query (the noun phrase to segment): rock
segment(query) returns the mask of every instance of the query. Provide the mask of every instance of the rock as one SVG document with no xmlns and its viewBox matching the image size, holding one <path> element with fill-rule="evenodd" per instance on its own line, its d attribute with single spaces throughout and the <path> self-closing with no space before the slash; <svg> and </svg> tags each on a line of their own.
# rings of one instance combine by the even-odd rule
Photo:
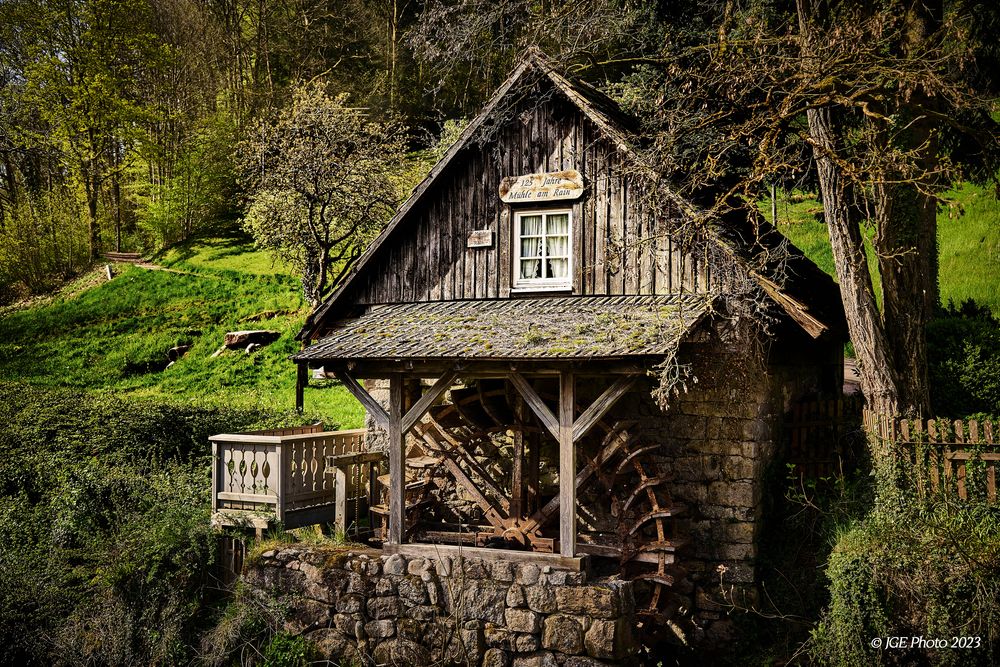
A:
<svg viewBox="0 0 1000 667">
<path fill-rule="evenodd" d="M 478 580 L 468 581 L 462 584 L 453 580 L 449 583 L 453 586 L 461 586 L 458 596 L 458 607 L 455 611 L 459 618 L 480 620 L 498 625 L 503 625 L 504 603 L 508 587 L 504 584 L 487 580 Z"/>
<path fill-rule="evenodd" d="M 400 580 L 397 588 L 398 594 L 403 600 L 415 605 L 421 605 L 426 603 L 428 598 L 428 593 L 427 586 L 418 578 L 408 577 Z"/>
<path fill-rule="evenodd" d="M 330 621 L 330 607 L 326 604 L 306 598 L 298 597 L 293 598 L 284 623 L 284 630 L 290 634 L 299 634 L 311 627 L 328 625 Z"/>
<path fill-rule="evenodd" d="M 406 612 L 407 617 L 418 620 L 425 621 L 433 620 L 438 614 L 439 610 L 433 606 L 426 606 L 422 605 L 413 607 Z"/>
<path fill-rule="evenodd" d="M 488 647 L 511 650 L 514 635 L 509 629 L 489 624 L 484 630 L 484 637 L 485 643 Z"/>
<path fill-rule="evenodd" d="M 620 615 L 619 595 L 616 591 L 608 587 L 600 586 L 582 586 L 580 587 L 567 587 L 557 588 L 555 592 L 556 606 L 560 612 L 576 615 L 588 616 L 607 619 L 614 618 Z"/>
<path fill-rule="evenodd" d="M 534 585 L 532 586 L 527 586 L 524 590 L 527 605 L 532 611 L 543 613 L 551 613 L 557 610 L 557 601 L 552 589 L 543 585 Z"/>
<path fill-rule="evenodd" d="M 394 595 L 396 592 L 396 585 L 394 579 L 391 577 L 384 577 L 377 580 L 374 590 L 375 595 L 380 596 Z"/>
<path fill-rule="evenodd" d="M 305 636 L 315 645 L 317 651 L 322 658 L 337 664 L 349 664 L 355 661 L 358 657 L 357 651 L 351 639 L 339 630 L 331 628 L 324 628 L 312 632 Z"/>
<path fill-rule="evenodd" d="M 403 665 L 411 666 L 427 665 L 430 661 L 430 653 L 418 643 L 406 639 L 398 638 L 388 641 L 382 642 L 373 650 L 372 657 L 376 665 Z"/>
<path fill-rule="evenodd" d="M 523 587 L 517 584 L 513 584 L 509 589 L 506 598 L 506 606 L 516 608 L 525 606 L 526 601 Z"/>
<path fill-rule="evenodd" d="M 516 582 L 523 585 L 532 585 L 537 583 L 540 574 L 540 570 L 537 565 L 530 563 L 526 564 L 523 564 L 518 567 L 515 579 Z"/>
<path fill-rule="evenodd" d="M 505 618 L 506 626 L 515 632 L 530 633 L 537 633 L 541 626 L 540 617 L 538 613 L 525 609 L 508 608 L 505 612 Z"/>
<path fill-rule="evenodd" d="M 510 561 L 502 560 L 491 562 L 490 569 L 492 578 L 496 581 L 509 582 L 513 581 L 514 575 L 514 565 Z"/>
<path fill-rule="evenodd" d="M 606 667 L 607 663 L 591 658 L 584 656 L 571 656 L 566 659 L 562 667 Z"/>
<path fill-rule="evenodd" d="M 367 636 L 376 639 L 382 639 L 392 637 L 395 633 L 395 622 L 391 620 L 374 620 L 365 624 L 364 628 Z"/>
<path fill-rule="evenodd" d="M 539 637 L 534 634 L 518 634 L 514 640 L 514 651 L 521 653 L 528 653 L 536 651 L 541 648 L 541 642 Z"/>
<path fill-rule="evenodd" d="M 585 646 L 588 655 L 598 658 L 620 659 L 633 652 L 635 648 L 633 635 L 630 628 L 623 618 L 615 621 L 593 620 L 585 636 Z"/>
<path fill-rule="evenodd" d="M 541 652 L 528 656 L 520 656 L 514 659 L 512 667 L 558 667 L 558 663 L 553 655 L 548 652 Z"/>
<path fill-rule="evenodd" d="M 545 618 L 542 642 L 542 647 L 570 655 L 584 653 L 584 640 L 583 631 L 579 623 L 571 617 L 559 614 Z"/>
<path fill-rule="evenodd" d="M 425 634 L 425 624 L 411 618 L 398 619 L 396 623 L 397 630 L 397 634 L 400 638 L 420 642 L 423 638 Z"/>
<path fill-rule="evenodd" d="M 403 575 L 406 570 L 406 562 L 404 558 L 397 554 L 393 554 L 386 559 L 383 568 L 384 573 L 388 575 Z"/>
<path fill-rule="evenodd" d="M 487 567 L 483 560 L 476 558 L 472 559 L 466 559 L 463 564 L 463 572 L 466 578 L 473 579 L 484 579 L 490 577 Z"/>
<path fill-rule="evenodd" d="M 362 610 L 363 600 L 362 595 L 352 594 L 351 594 L 341 596 L 336 605 L 336 610 L 338 613 L 351 614 L 360 612 Z"/>
<path fill-rule="evenodd" d="M 224 339 L 224 346 L 229 349 L 234 349 L 245 348 L 251 344 L 256 344 L 261 346 L 265 346 L 277 340 L 280 336 L 280 332 L 265 330 L 247 330 L 243 331 L 234 331 L 226 333 Z"/>
<path fill-rule="evenodd" d="M 482 667 L 508 667 L 508 661 L 506 653 L 502 650 L 495 648 L 491 648 L 486 651 L 483 658 Z"/>
<path fill-rule="evenodd" d="M 179 345 L 169 349 L 167 352 L 167 357 L 169 361 L 174 362 L 179 359 L 191 349 L 191 345 Z"/>
<path fill-rule="evenodd" d="M 369 599 L 367 603 L 367 609 L 369 617 L 375 620 L 390 619 L 398 617 L 401 612 L 401 604 L 399 598 L 394 596 L 384 596 Z"/>
<path fill-rule="evenodd" d="M 407 571 L 410 575 L 419 576 L 425 571 L 430 568 L 430 562 L 423 558 L 415 558 L 407 564 Z"/>
</svg>

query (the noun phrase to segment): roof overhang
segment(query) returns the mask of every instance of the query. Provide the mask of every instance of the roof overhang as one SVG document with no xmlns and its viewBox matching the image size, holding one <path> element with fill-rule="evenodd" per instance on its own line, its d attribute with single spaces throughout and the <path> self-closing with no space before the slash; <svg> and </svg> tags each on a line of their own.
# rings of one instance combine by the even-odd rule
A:
<svg viewBox="0 0 1000 667">
<path fill-rule="evenodd" d="M 535 298 L 481 301 L 427 302 L 370 306 L 360 317 L 337 323 L 332 333 L 293 357 L 298 362 L 326 363 L 359 362 L 497 361 L 613 360 L 672 355 L 677 347 L 712 309 L 713 298 L 702 295 L 667 295 L 659 296 L 610 296 Z"/>
</svg>

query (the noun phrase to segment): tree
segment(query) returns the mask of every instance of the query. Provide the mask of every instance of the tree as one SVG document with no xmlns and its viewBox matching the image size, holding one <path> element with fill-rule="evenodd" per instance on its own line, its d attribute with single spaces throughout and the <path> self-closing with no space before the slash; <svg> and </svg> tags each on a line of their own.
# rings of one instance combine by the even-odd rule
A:
<svg viewBox="0 0 1000 667">
<path fill-rule="evenodd" d="M 404 158 L 402 135 L 399 126 L 369 120 L 364 110 L 348 107 L 346 95 L 329 98 L 320 82 L 295 87 L 290 106 L 271 123 L 262 122 L 258 134 L 241 148 L 241 166 L 250 201 L 244 225 L 262 247 L 272 250 L 276 256 L 295 265 L 301 274 L 304 297 L 315 307 L 338 285 L 368 244 L 390 218 L 398 200 L 396 174 Z"/>
<path fill-rule="evenodd" d="M 981 81 L 980 60 L 991 56 L 978 26 L 991 10 L 972 11 L 972 3 L 939 0 L 863 2 L 852 0 L 798 0 L 791 5 L 778 1 L 739 6 L 728 0 L 712 28 L 694 36 L 683 34 L 668 42 L 652 77 L 655 105 L 646 107 L 654 161 L 683 183 L 687 193 L 716 214 L 735 207 L 753 208 L 767 184 L 815 168 L 851 337 L 858 360 L 864 394 L 873 408 L 884 413 L 924 414 L 929 408 L 925 328 L 937 306 L 936 207 L 944 187 L 969 173 L 996 174 L 997 124 L 990 118 L 992 81 Z M 873 282 L 863 246 L 868 228 L 878 261 Z"/>
</svg>

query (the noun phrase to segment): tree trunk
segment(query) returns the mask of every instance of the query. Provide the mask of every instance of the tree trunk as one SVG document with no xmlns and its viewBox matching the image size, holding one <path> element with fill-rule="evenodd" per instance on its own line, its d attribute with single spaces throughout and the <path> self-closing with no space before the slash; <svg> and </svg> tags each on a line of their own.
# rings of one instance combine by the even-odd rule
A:
<svg viewBox="0 0 1000 667">
<path fill-rule="evenodd" d="M 869 271 L 860 229 L 857 223 L 850 218 L 844 183 L 840 169 L 832 158 L 836 149 L 836 131 L 831 108 L 809 109 L 807 116 L 810 135 L 813 142 L 819 182 L 824 204 L 824 215 L 827 225 L 850 336 L 857 356 L 862 390 L 870 406 L 877 411 L 895 415 L 899 407 L 899 394 L 892 356 L 889 351 L 886 333 L 882 323 Z"/>
</svg>

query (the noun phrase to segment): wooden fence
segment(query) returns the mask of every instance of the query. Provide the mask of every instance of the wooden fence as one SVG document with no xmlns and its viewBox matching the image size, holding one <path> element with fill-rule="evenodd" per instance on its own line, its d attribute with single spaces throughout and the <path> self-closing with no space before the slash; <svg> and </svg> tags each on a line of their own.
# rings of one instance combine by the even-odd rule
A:
<svg viewBox="0 0 1000 667">
<path fill-rule="evenodd" d="M 987 420 L 950 420 L 938 419 L 916 420 L 880 415 L 865 409 L 863 418 L 866 431 L 877 438 L 881 445 L 891 447 L 904 464 L 913 469 L 912 478 L 919 495 L 925 497 L 929 494 L 957 497 L 964 500 L 977 499 L 997 503 L 997 466 L 1000 461 L 1000 424 Z"/>
<path fill-rule="evenodd" d="M 366 497 L 374 462 L 346 460 L 345 470 L 327 470 L 328 466 L 342 456 L 362 453 L 365 430 L 324 432 L 322 423 L 311 426 L 233 434 L 221 434 L 210 437 L 214 457 L 212 510 L 214 520 L 221 525 L 238 525 L 242 520 L 260 528 L 273 518 L 289 527 L 336 521 L 340 528 L 346 528 L 348 518 L 343 510 L 337 517 L 338 498 L 341 509 L 346 509 L 346 500 Z"/>
</svg>

